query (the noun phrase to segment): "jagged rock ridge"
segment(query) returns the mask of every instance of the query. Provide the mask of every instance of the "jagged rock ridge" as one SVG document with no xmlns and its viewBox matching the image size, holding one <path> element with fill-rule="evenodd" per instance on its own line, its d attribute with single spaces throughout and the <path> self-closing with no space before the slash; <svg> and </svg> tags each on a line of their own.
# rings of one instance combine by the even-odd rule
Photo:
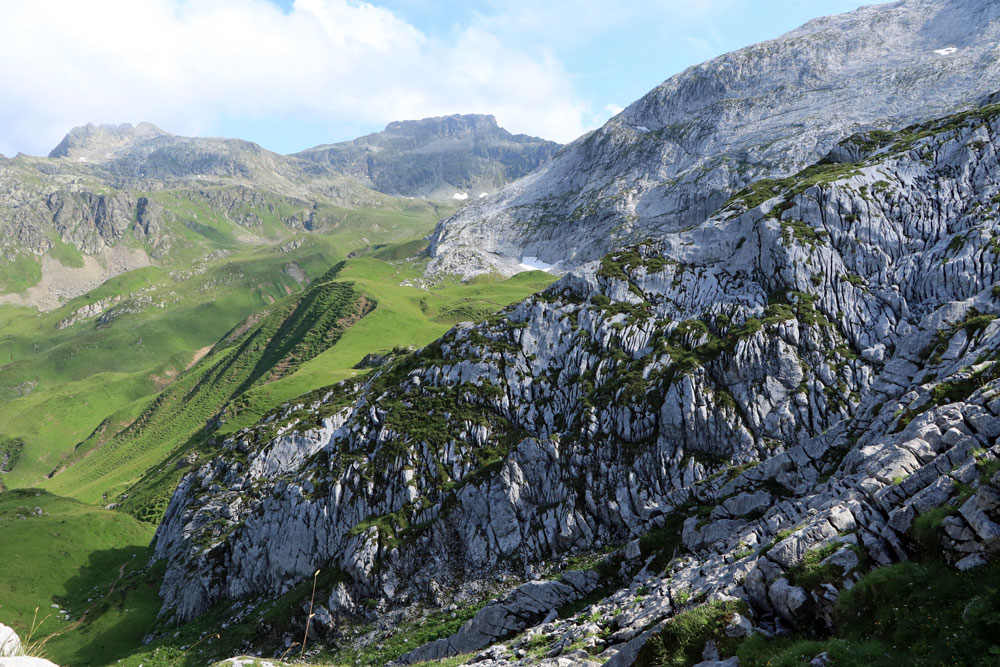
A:
<svg viewBox="0 0 1000 667">
<path fill-rule="evenodd" d="M 845 141 L 828 161 L 783 180 L 759 181 L 702 224 L 608 256 L 569 275 L 546 291 L 479 325 L 459 325 L 437 343 L 360 381 L 304 398 L 223 445 L 218 458 L 183 479 L 156 535 L 156 557 L 169 560 L 163 588 L 164 615 L 188 619 L 221 600 L 280 593 L 321 566 L 339 568 L 343 579 L 324 596 L 333 614 L 351 617 L 421 603 L 441 604 L 481 593 L 498 573 L 528 579 L 546 561 L 627 542 L 651 531 L 671 531 L 676 548 L 661 559 L 630 544 L 619 557 L 618 590 L 590 609 L 601 617 L 602 658 L 628 665 L 660 622 L 697 601 L 740 599 L 755 626 L 827 622 L 835 595 L 868 567 L 907 558 L 914 518 L 951 506 L 939 543 L 958 568 L 976 567 L 1000 549 L 1000 306 L 996 270 L 1000 249 L 1000 106 L 989 106 L 890 135 L 872 132 Z M 518 612 L 540 596 L 524 592 L 483 611 L 453 639 L 410 660 L 469 650 L 468 637 L 497 641 L 524 628 L 488 619 L 546 620 Z M 819 548 L 840 574 L 815 591 L 796 584 L 795 567 Z M 546 628 L 576 638 L 579 624 L 570 621 Z"/>
<path fill-rule="evenodd" d="M 433 235 L 431 273 L 454 273 L 467 277 L 489 271 L 515 273 L 523 256 L 535 257 L 566 270 L 602 256 L 609 250 L 701 223 L 738 189 L 759 178 L 789 175 L 822 157 L 840 140 L 862 129 L 893 128 L 976 104 L 1000 85 L 1000 56 L 994 47 L 1000 39 L 1000 5 L 990 0 L 905 0 L 812 21 L 778 39 L 751 46 L 693 67 L 667 80 L 598 130 L 570 143 L 556 158 L 522 180 L 442 221 Z"/>
</svg>

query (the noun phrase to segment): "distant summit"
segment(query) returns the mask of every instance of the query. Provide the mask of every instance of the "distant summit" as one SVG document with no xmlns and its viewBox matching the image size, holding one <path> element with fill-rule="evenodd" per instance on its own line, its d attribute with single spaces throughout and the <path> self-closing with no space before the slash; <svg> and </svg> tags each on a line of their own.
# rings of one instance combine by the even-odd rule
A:
<svg viewBox="0 0 1000 667">
<path fill-rule="evenodd" d="M 374 133 L 355 140 L 349 143 L 358 143 L 372 138 L 390 136 L 408 136 L 418 139 L 433 136 L 445 136 L 458 138 L 490 134 L 506 138 L 513 136 L 498 125 L 494 115 L 476 114 L 454 114 L 448 116 L 434 117 L 417 120 L 409 120 L 395 121 L 388 123 L 384 131 L 380 133 Z"/>
<path fill-rule="evenodd" d="M 172 136 L 151 123 L 144 122 L 134 126 L 128 123 L 118 125 L 106 124 L 96 125 L 92 123 L 72 129 L 49 154 L 49 158 L 83 158 L 87 161 L 92 160 L 104 160 L 112 157 L 118 152 L 131 147 L 138 143 L 144 143 L 150 140 Z"/>
<path fill-rule="evenodd" d="M 248 179 L 277 173 L 282 178 L 298 181 L 320 177 L 345 177 L 364 186 L 389 195 L 463 201 L 492 193 L 543 165 L 561 148 L 560 144 L 521 134 L 515 135 L 500 127 L 493 115 L 458 115 L 390 122 L 384 130 L 351 141 L 322 145 L 288 156 L 273 153 L 252 142 L 235 139 L 178 136 L 164 131 L 152 123 L 86 125 L 72 129 L 50 153 L 48 157 L 102 166 L 112 187 L 150 187 L 149 180 L 182 178 L 233 177 Z"/>
<path fill-rule="evenodd" d="M 475 114 L 445 116 L 388 123 L 385 130 L 350 141 L 319 146 L 297 153 L 297 157 L 326 165 L 375 189 L 388 194 L 437 199 L 462 199 L 492 192 L 534 170 L 553 156 L 561 146 L 557 143 L 522 134 L 514 135 L 498 125 L 494 116 Z"/>
</svg>

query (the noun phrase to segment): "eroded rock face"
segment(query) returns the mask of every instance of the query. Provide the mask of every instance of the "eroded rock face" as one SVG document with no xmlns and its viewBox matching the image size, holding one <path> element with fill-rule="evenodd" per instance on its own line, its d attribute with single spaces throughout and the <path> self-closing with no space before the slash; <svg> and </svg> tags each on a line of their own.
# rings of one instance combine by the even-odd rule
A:
<svg viewBox="0 0 1000 667">
<path fill-rule="evenodd" d="M 975 104 L 1000 86 L 1000 60 L 994 46 L 1000 37 L 1000 5 L 989 0 L 906 0 L 859 9 L 844 15 L 814 20 L 779 38 L 727 54 L 673 76 L 597 130 L 573 142 L 538 171 L 440 222 L 431 240 L 431 273 L 457 274 L 467 277 L 486 272 L 517 273 L 522 257 L 531 256 L 568 271 L 613 249 L 700 224 L 736 191 L 762 177 L 784 177 L 821 158 L 843 138 L 865 128 L 891 129 Z"/>
<path fill-rule="evenodd" d="M 475 596 L 499 576 L 530 579 L 537 565 L 679 525 L 664 567 L 637 545 L 626 548 L 617 591 L 589 609 L 604 619 L 597 632 L 582 636 L 575 621 L 529 620 L 569 649 L 586 640 L 626 665 L 657 623 L 703 600 L 745 600 L 754 627 L 828 620 L 838 593 L 869 567 L 906 558 L 912 520 L 948 503 L 955 506 L 940 545 L 957 568 L 975 567 L 1000 548 L 1000 476 L 990 472 L 1000 456 L 1000 303 L 994 293 L 1000 233 L 1000 106 L 988 106 L 889 136 L 852 138 L 854 164 L 821 164 L 795 177 L 757 185 L 701 225 L 605 257 L 484 323 L 458 325 L 436 343 L 358 380 L 289 406 L 224 444 L 217 458 L 183 478 L 156 536 L 156 557 L 169 561 L 163 586 L 164 614 L 189 619 L 220 600 L 279 594 L 320 567 L 336 567 L 344 576 L 328 594 L 333 615 L 396 609 L 415 602 L 441 604 L 453 594 Z M 797 567 L 816 554 L 840 576 L 814 590 L 797 579 Z M 425 650 L 437 656 L 470 648 L 466 630 Z M 489 623 L 517 634 L 525 624 Z"/>
</svg>

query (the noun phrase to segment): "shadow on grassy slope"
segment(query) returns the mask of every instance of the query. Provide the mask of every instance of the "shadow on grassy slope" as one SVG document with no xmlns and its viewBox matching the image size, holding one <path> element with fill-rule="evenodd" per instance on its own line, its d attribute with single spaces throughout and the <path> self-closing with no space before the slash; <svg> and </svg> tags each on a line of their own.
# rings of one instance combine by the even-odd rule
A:
<svg viewBox="0 0 1000 667">
<path fill-rule="evenodd" d="M 57 633 L 62 633 L 47 643 L 46 650 L 63 665 L 79 640 L 75 633 L 76 623 L 87 608 L 100 598 L 100 592 L 109 590 L 121 569 L 144 564 L 146 549 L 153 535 L 153 528 L 125 514 L 102 509 L 38 489 L 17 489 L 0 493 L 0 620 L 25 635 L 38 607 L 38 619 L 43 621 L 34 639 Z M 158 586 L 160 581 L 151 579 L 151 586 Z"/>
</svg>

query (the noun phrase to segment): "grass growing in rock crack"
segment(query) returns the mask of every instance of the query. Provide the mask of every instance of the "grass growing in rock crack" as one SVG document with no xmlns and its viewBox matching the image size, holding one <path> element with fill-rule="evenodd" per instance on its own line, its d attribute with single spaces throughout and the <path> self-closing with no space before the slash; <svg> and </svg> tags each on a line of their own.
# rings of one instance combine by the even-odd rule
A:
<svg viewBox="0 0 1000 667">
<path fill-rule="evenodd" d="M 662 630 L 653 637 L 640 652 L 635 664 L 644 667 L 652 665 L 675 666 L 681 667 L 699 662 L 706 642 L 710 640 L 715 641 L 721 656 L 726 657 L 733 655 L 740 641 L 729 637 L 724 632 L 726 625 L 736 613 L 746 613 L 746 603 L 739 601 L 714 601 L 680 613 L 665 622 Z"/>
<path fill-rule="evenodd" d="M 831 664 L 884 666 L 905 665 L 1000 665 L 1000 618 L 994 613 L 1000 603 L 1000 563 L 962 573 L 938 561 L 920 562 L 911 561 L 876 569 L 862 577 L 856 587 L 842 593 L 836 605 L 836 630 L 833 638 L 811 639 L 798 636 L 770 640 L 758 635 L 746 641 L 737 652 L 746 667 L 797 665 L 824 651 L 830 652 Z"/>
<path fill-rule="evenodd" d="M 1000 607 L 1000 563 L 994 562 L 962 573 L 944 561 L 940 542 L 943 519 L 957 510 L 956 506 L 945 505 L 918 516 L 909 532 L 914 550 L 912 560 L 868 570 L 851 589 L 842 591 L 834 606 L 834 627 L 831 637 L 809 636 L 801 632 L 779 639 L 767 639 L 757 634 L 742 644 L 737 653 L 745 667 L 799 665 L 825 650 L 830 654 L 831 664 L 885 666 L 900 665 L 1000 665 L 1000 618 L 994 611 Z M 808 552 L 803 562 L 788 574 L 793 583 L 811 588 L 840 573 L 828 571 L 820 563 L 830 551 L 828 547 Z M 862 552 L 861 571 L 870 565 Z"/>
</svg>

